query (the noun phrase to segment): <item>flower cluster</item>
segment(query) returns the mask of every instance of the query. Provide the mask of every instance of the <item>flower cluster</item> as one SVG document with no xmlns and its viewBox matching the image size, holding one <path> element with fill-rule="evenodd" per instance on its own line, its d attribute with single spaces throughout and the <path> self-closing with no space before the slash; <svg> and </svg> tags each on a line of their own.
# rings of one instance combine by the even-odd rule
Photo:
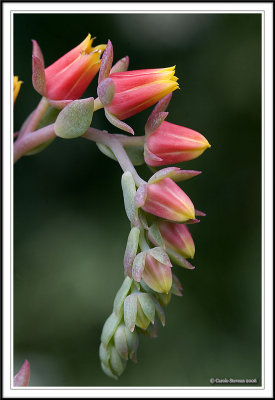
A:
<svg viewBox="0 0 275 400">
<path fill-rule="evenodd" d="M 108 376 L 115 378 L 121 375 L 125 368 L 128 359 L 137 362 L 138 335 L 144 334 L 150 337 L 156 337 L 158 329 L 156 316 L 165 326 L 165 315 L 164 308 L 170 301 L 172 294 L 182 296 L 182 287 L 180 281 L 172 271 L 173 263 L 188 269 L 194 269 L 194 266 L 186 259 L 195 257 L 195 245 L 187 225 L 199 222 L 196 216 L 206 214 L 196 210 L 190 197 L 175 182 L 187 180 L 199 174 L 199 171 L 183 170 L 177 167 L 167 167 L 159 170 L 146 182 L 137 182 L 130 171 L 125 171 L 122 177 L 122 186 L 125 208 L 131 226 L 124 257 L 124 270 L 126 277 L 115 299 L 112 313 L 106 321 L 101 337 L 100 356 L 102 368 Z M 197 158 L 210 146 L 206 138 L 196 131 L 164 121 L 168 114 L 166 110 L 171 98 L 171 92 L 178 88 L 177 80 L 174 76 L 174 67 L 171 68 L 114 73 L 106 77 L 100 84 L 98 94 L 108 113 L 112 113 L 116 120 L 110 120 L 117 126 L 130 132 L 129 128 L 119 124 L 118 120 L 125 119 L 148 106 L 159 100 L 147 121 L 145 126 L 144 159 L 148 166 L 159 167 Z M 156 85 L 160 89 L 156 98 Z M 137 96 L 131 96 L 134 89 Z"/>
<path fill-rule="evenodd" d="M 175 74 L 175 67 L 136 70 L 128 71 L 129 57 L 124 57 L 113 66 L 113 47 L 110 41 L 105 45 L 92 46 L 93 40 L 89 34 L 85 40 L 47 68 L 44 67 L 44 58 L 37 42 L 33 40 L 33 65 L 32 80 L 35 90 L 43 96 L 39 105 L 24 123 L 17 136 L 14 146 L 14 160 L 17 161 L 22 155 L 33 154 L 45 148 L 56 136 L 66 139 L 82 137 L 96 142 L 99 149 L 107 156 L 117 161 L 124 172 L 121 181 L 126 214 L 130 222 L 130 230 L 124 256 L 124 281 L 115 298 L 112 312 L 106 321 L 102 332 L 99 353 L 102 369 L 109 376 L 115 378 L 121 375 L 125 368 L 127 360 L 137 361 L 137 351 L 140 335 L 144 334 L 150 337 L 156 337 L 158 332 L 157 316 L 164 327 L 165 315 L 164 308 L 170 302 L 172 294 L 182 296 L 182 286 L 174 271 L 173 264 L 192 270 L 194 266 L 186 259 L 193 259 L 195 252 L 195 245 L 187 225 L 199 222 L 198 217 L 206 214 L 195 209 L 193 202 L 177 183 L 199 175 L 200 171 L 184 170 L 174 166 L 165 166 L 195 159 L 211 146 L 204 136 L 194 130 L 165 121 L 168 115 L 167 108 L 172 96 L 172 92 L 179 88 Z M 153 105 L 155 106 L 145 125 L 145 135 L 132 137 L 127 135 L 113 134 L 91 127 L 93 113 L 103 108 L 106 117 L 112 125 L 126 132 L 134 134 L 134 129 L 123 121 Z M 79 99 L 98 72 L 97 98 Z M 145 162 L 155 172 L 147 182 L 139 176 L 134 166 Z M 21 83 L 16 76 L 14 82 L 14 101 L 19 91 Z"/>
<path fill-rule="evenodd" d="M 183 190 L 173 180 L 186 180 L 196 175 L 197 171 L 181 170 L 175 167 L 169 167 L 161 170 L 154 174 L 148 182 L 136 189 L 136 185 L 132 175 L 129 171 L 125 172 L 122 177 L 122 185 L 125 207 L 131 226 L 124 257 L 124 269 L 126 277 L 115 299 L 112 313 L 105 323 L 101 337 L 100 354 L 102 368 L 107 375 L 116 378 L 123 372 L 128 359 L 136 362 L 138 342 L 138 336 L 144 334 L 150 337 L 157 337 L 158 331 L 157 316 L 164 327 L 165 317 L 164 307 L 170 302 L 172 294 L 182 297 L 182 286 L 176 274 L 172 272 L 173 263 L 188 269 L 194 269 L 194 266 L 186 259 L 194 257 L 195 245 L 187 225 L 198 222 L 195 215 L 206 215 L 203 213 L 195 210 L 193 203 Z"/>
</svg>

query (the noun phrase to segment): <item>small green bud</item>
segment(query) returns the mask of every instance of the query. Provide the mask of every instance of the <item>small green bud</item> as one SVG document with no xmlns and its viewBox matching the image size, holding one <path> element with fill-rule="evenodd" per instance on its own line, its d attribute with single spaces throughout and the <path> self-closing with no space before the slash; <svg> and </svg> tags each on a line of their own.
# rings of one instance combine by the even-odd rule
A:
<svg viewBox="0 0 275 400">
<path fill-rule="evenodd" d="M 125 332 L 125 325 L 123 324 L 121 324 L 117 329 L 114 336 L 114 340 L 115 346 L 119 354 L 123 359 L 128 360 L 128 347 Z"/>
<path fill-rule="evenodd" d="M 150 323 L 150 321 L 146 315 L 145 314 L 141 306 L 139 300 L 137 303 L 137 315 L 135 325 L 140 328 L 144 330 L 146 330 L 148 327 Z"/>
<path fill-rule="evenodd" d="M 111 351 L 110 362 L 110 366 L 112 371 L 115 375 L 120 376 L 123 372 L 125 368 L 126 364 L 125 360 L 121 359 L 121 358 L 118 352 L 114 346 L 112 346 Z"/>
<path fill-rule="evenodd" d="M 132 279 L 131 279 L 128 277 L 126 277 L 122 285 L 116 295 L 114 302 L 113 312 L 118 316 L 122 316 L 123 308 L 123 304 L 125 299 L 128 294 L 132 284 Z"/>
<path fill-rule="evenodd" d="M 137 250 L 138 248 L 140 231 L 137 227 L 133 227 L 130 232 L 128 237 L 124 258 L 124 266 L 125 274 L 129 276 L 130 278 L 132 275 L 132 268 L 134 260 L 136 256 Z"/>
<path fill-rule="evenodd" d="M 99 355 L 101 362 L 103 362 L 107 367 L 109 362 L 110 356 L 110 349 L 109 347 L 105 348 L 103 344 L 101 342 L 99 349 Z"/>
<path fill-rule="evenodd" d="M 106 347 L 113 336 L 120 322 L 121 318 L 121 316 L 118 316 L 114 313 L 112 313 L 107 319 L 104 324 L 101 336 L 101 341 L 105 347 Z"/>
<path fill-rule="evenodd" d="M 133 293 L 126 298 L 124 304 L 124 321 L 127 328 L 133 333 L 135 326 L 141 327 L 139 328 L 146 330 L 150 322 L 154 322 L 155 312 L 155 306 L 150 294 L 137 292 Z"/>
<path fill-rule="evenodd" d="M 101 366 L 104 373 L 108 376 L 112 378 L 117 380 L 119 378 L 115 375 L 114 375 L 109 366 L 108 364 L 107 366 L 102 362 L 101 361 Z"/>
<path fill-rule="evenodd" d="M 124 320 L 125 324 L 131 332 L 133 332 L 135 328 L 136 321 L 137 315 L 137 296 L 136 294 L 132 294 L 128 296 L 127 296 L 124 302 Z"/>
<path fill-rule="evenodd" d="M 137 350 L 139 342 L 139 338 L 137 333 L 134 331 L 135 332 L 131 332 L 125 325 L 125 334 L 128 347 L 129 356 L 132 361 L 137 362 L 136 355 Z"/>
<path fill-rule="evenodd" d="M 155 306 L 151 295 L 147 293 L 139 293 L 138 296 L 138 302 L 139 302 L 144 313 L 149 320 L 149 321 L 153 323 L 154 322 L 155 312 Z"/>
<path fill-rule="evenodd" d="M 136 353 L 138 345 L 138 336 L 136 332 L 132 332 L 122 323 L 118 328 L 115 334 L 114 339 L 115 346 L 119 354 L 123 359 L 128 360 L 128 358 L 130 358 L 134 361 L 136 361 Z"/>
<path fill-rule="evenodd" d="M 121 182 L 123 193 L 125 209 L 128 218 L 133 225 L 137 225 L 138 221 L 137 218 L 137 211 L 135 205 L 136 186 L 132 175 L 130 171 L 127 171 L 122 174 Z"/>
</svg>

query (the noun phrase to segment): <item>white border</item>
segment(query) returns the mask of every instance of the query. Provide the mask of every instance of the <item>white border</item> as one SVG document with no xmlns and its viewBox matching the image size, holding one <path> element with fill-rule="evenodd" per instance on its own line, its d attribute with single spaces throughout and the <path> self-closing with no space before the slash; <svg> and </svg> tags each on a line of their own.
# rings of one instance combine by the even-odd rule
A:
<svg viewBox="0 0 275 400">
<path fill-rule="evenodd" d="M 170 397 L 181 398 L 192 397 L 247 397 L 251 398 L 256 397 L 265 398 L 272 397 L 273 391 L 273 362 L 272 357 L 273 351 L 273 335 L 272 302 L 273 288 L 272 284 L 273 238 L 272 210 L 273 200 L 273 145 L 273 44 L 272 40 L 273 26 L 273 4 L 261 2 L 257 3 L 182 3 L 3 3 L 3 91 L 4 95 L 3 108 L 3 256 L 3 298 L 4 302 L 3 315 L 3 396 L 17 398 L 50 397 L 87 397 L 91 398 L 118 397 L 157 397 L 161 398 Z M 13 216 L 12 198 L 13 200 L 12 137 L 9 133 L 13 131 L 12 112 L 12 74 L 13 56 L 11 50 L 13 41 L 11 12 L 24 13 L 59 13 L 69 12 L 80 13 L 84 11 L 95 13 L 125 13 L 129 12 L 158 13 L 187 12 L 194 13 L 262 13 L 263 17 L 262 63 L 263 67 L 262 86 L 263 111 L 262 136 L 262 243 L 262 265 L 264 266 L 262 274 L 262 290 L 263 298 L 262 315 L 265 316 L 262 331 L 264 345 L 262 358 L 263 364 L 263 386 L 254 388 L 222 387 L 187 387 L 135 387 L 131 388 L 121 387 L 104 387 L 38 388 L 32 387 L 11 389 L 12 370 L 11 353 L 12 312 L 13 308 L 11 282 L 13 278 L 12 268 L 13 262 L 12 240 L 13 234 L 12 226 Z"/>
</svg>

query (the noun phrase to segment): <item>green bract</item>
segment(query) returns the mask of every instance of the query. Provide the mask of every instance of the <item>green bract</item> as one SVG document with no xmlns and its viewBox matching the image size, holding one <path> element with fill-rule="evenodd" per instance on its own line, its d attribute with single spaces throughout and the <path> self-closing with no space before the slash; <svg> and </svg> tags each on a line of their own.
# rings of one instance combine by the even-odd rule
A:
<svg viewBox="0 0 275 400">
<path fill-rule="evenodd" d="M 67 139 L 71 139 L 76 138 L 82 135 L 86 132 L 90 125 L 92 121 L 94 106 L 94 98 L 87 98 L 89 99 L 76 100 L 67 105 L 60 113 L 57 118 L 55 124 L 54 128 L 56 135 L 62 138 Z"/>
</svg>

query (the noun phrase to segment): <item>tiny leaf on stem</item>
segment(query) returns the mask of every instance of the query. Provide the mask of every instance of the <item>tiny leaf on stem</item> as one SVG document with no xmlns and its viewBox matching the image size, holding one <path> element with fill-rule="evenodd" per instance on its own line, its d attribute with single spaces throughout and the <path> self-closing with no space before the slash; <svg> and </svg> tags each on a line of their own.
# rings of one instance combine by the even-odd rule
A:
<svg viewBox="0 0 275 400">
<path fill-rule="evenodd" d="M 94 105 L 94 98 L 87 98 L 89 99 L 76 100 L 67 105 L 60 113 L 57 118 L 54 127 L 56 135 L 62 138 L 67 139 L 71 139 L 76 138 L 82 135 L 86 132 L 90 125 L 92 121 Z"/>
</svg>

